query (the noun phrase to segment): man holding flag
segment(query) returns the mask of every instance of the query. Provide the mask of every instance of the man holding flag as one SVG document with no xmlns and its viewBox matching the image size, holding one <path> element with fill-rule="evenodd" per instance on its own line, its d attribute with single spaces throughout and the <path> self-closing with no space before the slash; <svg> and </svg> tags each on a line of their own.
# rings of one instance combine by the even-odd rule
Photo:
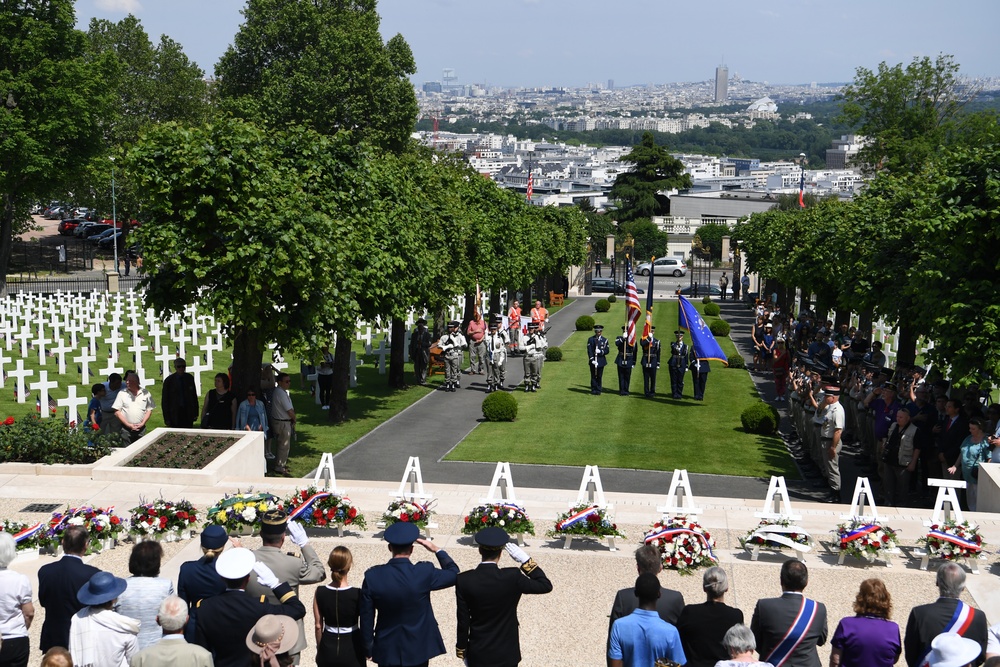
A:
<svg viewBox="0 0 1000 667">
<path fill-rule="evenodd" d="M 641 364 L 643 373 L 644 393 L 645 398 L 652 398 L 655 394 L 656 374 L 659 367 L 661 343 L 654 336 L 655 327 L 652 326 L 652 316 L 654 281 L 654 272 L 651 271 L 647 293 L 646 308 L 646 318 L 640 345 L 642 349 L 642 359 Z M 655 265 L 655 257 L 651 257 L 650 266 Z"/>
<path fill-rule="evenodd" d="M 616 361 L 619 368 L 619 375 L 620 395 L 627 395 L 631 371 L 635 364 L 636 342 L 636 327 L 641 312 L 637 289 L 634 278 L 631 256 L 627 254 L 624 261 L 625 267 L 626 322 L 622 335 L 615 340 L 619 348 L 619 355 Z M 625 374 L 623 379 L 623 370 Z"/>
<path fill-rule="evenodd" d="M 728 360 L 715 338 L 694 306 L 684 296 L 678 296 L 678 304 L 679 308 L 678 319 L 680 327 L 689 331 L 692 337 L 691 358 L 690 363 L 694 384 L 694 399 L 703 401 L 708 374 L 710 370 L 709 360 L 713 359 L 728 364 Z"/>
</svg>

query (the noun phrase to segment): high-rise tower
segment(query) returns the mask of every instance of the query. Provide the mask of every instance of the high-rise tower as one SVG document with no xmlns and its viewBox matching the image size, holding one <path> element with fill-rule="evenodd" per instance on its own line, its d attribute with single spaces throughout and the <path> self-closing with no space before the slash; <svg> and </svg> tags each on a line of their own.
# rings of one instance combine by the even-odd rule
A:
<svg viewBox="0 0 1000 667">
<path fill-rule="evenodd" d="M 715 77 L 715 95 L 714 99 L 716 103 L 728 101 L 728 67 L 724 65 L 720 65 L 716 68 Z"/>
</svg>

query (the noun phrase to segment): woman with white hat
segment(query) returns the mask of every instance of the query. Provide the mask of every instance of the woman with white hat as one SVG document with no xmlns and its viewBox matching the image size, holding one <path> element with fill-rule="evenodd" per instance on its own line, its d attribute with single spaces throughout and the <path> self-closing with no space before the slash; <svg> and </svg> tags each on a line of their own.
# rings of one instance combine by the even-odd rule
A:
<svg viewBox="0 0 1000 667">
<path fill-rule="evenodd" d="M 116 577 L 110 573 L 101 571 L 95 574 L 77 593 L 78 601 L 86 606 L 71 619 L 69 647 L 75 667 L 127 667 L 132 656 L 138 652 L 137 636 L 140 624 L 133 619 L 112 611 L 113 604 L 127 587 L 126 579 Z"/>
</svg>

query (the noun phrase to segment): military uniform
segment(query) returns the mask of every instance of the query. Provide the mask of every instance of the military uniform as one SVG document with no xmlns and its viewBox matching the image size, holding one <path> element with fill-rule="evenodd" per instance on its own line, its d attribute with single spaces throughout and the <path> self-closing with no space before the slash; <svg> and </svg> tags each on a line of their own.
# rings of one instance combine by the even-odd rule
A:
<svg viewBox="0 0 1000 667">
<path fill-rule="evenodd" d="M 691 360 L 690 365 L 692 371 L 694 398 L 697 400 L 703 400 L 708 376 L 710 369 L 709 361 L 697 358 L 694 348 L 692 347 L 690 353 Z"/>
<path fill-rule="evenodd" d="M 619 395 L 624 396 L 628 396 L 632 370 L 636 363 L 636 343 L 628 344 L 626 335 L 624 333 L 626 327 L 622 327 L 623 334 L 617 337 L 615 341 L 618 352 L 615 361 L 618 370 L 619 390 Z"/>
<path fill-rule="evenodd" d="M 670 376 L 672 398 L 681 400 L 683 393 L 685 376 L 688 364 L 689 350 L 683 339 L 684 333 L 681 329 L 674 332 L 678 339 L 670 345 L 670 350 L 671 354 L 668 364 L 668 368 Z"/>
<path fill-rule="evenodd" d="M 653 334 L 656 328 L 652 326 L 649 338 L 643 338 L 640 343 L 642 350 L 641 366 L 643 371 L 644 397 L 651 398 L 655 395 L 656 385 L 656 377 L 660 362 L 661 343 Z"/>
<path fill-rule="evenodd" d="M 413 363 L 415 377 L 417 385 L 423 385 L 426 383 L 429 364 L 429 359 L 431 343 L 431 335 L 429 331 L 426 327 L 427 321 L 422 318 L 417 320 L 417 326 L 411 335 L 409 345 L 409 355 Z"/>
<path fill-rule="evenodd" d="M 542 363 L 547 345 L 546 338 L 539 332 L 539 323 L 533 322 L 529 324 L 528 335 L 524 342 L 525 355 L 523 360 L 525 388 L 525 392 L 536 392 L 540 384 Z"/>
<path fill-rule="evenodd" d="M 464 336 L 459 332 L 460 322 L 451 320 L 448 324 L 448 332 L 438 342 L 438 346 L 443 350 L 445 366 L 445 382 L 443 386 L 444 390 L 454 392 L 459 388 L 461 366 L 464 356 L 463 351 L 467 346 L 467 342 Z"/>
<path fill-rule="evenodd" d="M 603 390 L 603 375 L 604 369 L 607 364 L 606 357 L 610 350 L 609 341 L 602 336 L 603 326 L 597 324 L 594 328 L 595 335 L 590 337 L 587 344 L 588 355 L 591 379 L 591 395 L 600 395 Z"/>
<path fill-rule="evenodd" d="M 489 334 L 485 337 L 487 377 L 487 393 L 501 389 L 505 383 L 505 379 L 507 355 L 507 339 L 495 321 L 490 326 Z"/>
</svg>

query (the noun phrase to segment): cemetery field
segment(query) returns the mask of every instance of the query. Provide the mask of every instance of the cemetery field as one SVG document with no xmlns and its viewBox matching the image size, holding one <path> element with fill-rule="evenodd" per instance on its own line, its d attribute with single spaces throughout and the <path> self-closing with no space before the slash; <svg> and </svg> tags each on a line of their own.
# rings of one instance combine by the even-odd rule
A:
<svg viewBox="0 0 1000 667">
<path fill-rule="evenodd" d="M 603 324 L 612 349 L 603 378 L 604 394 L 592 397 L 586 345 L 591 332 L 574 332 L 562 347 L 563 361 L 544 363 L 541 390 L 536 393 L 514 392 L 519 405 L 517 421 L 510 423 L 481 423 L 445 458 L 452 460 L 496 462 L 498 443 L 503 443 L 504 460 L 517 463 L 579 466 L 585 464 L 632 469 L 667 470 L 686 468 L 689 472 L 761 477 L 776 475 L 798 478 L 797 470 L 779 437 L 745 434 L 740 423 L 741 410 L 760 399 L 747 370 L 726 368 L 721 362 L 712 362 L 704 401 L 694 401 L 691 374 L 686 374 L 683 400 L 671 400 L 667 361 L 677 325 L 677 303 L 673 300 L 656 302 L 653 321 L 663 345 L 663 359 L 657 377 L 657 397 L 644 399 L 641 368 L 633 369 L 629 397 L 619 397 L 614 340 L 624 322 L 624 304 L 621 298 L 608 313 L 594 313 L 595 322 Z M 735 347 L 729 338 L 717 339 L 727 354 L 735 354 Z"/>
</svg>

